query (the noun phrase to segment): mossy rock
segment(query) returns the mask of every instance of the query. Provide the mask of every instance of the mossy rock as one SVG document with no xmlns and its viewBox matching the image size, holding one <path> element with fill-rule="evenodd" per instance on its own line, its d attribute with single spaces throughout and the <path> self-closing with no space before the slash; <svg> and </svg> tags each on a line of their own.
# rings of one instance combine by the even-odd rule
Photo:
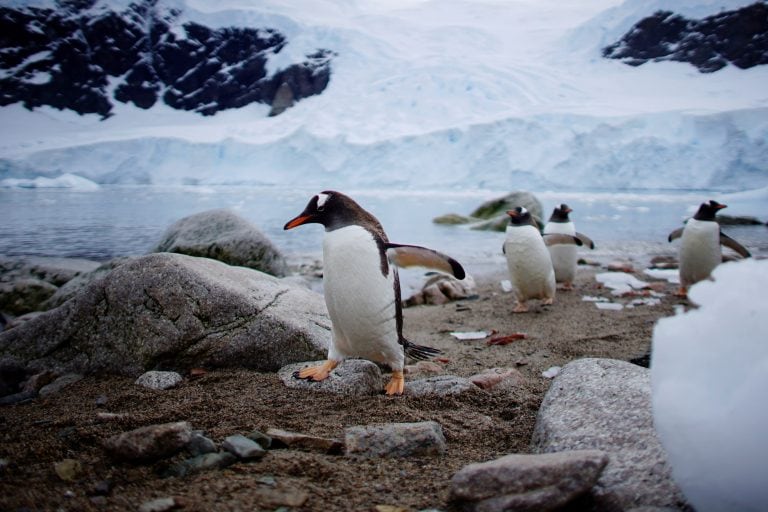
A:
<svg viewBox="0 0 768 512">
<path fill-rule="evenodd" d="M 476 219 L 458 214 L 451 213 L 449 214 L 442 215 L 433 219 L 433 223 L 437 224 L 446 225 L 459 225 L 473 223 Z"/>
<path fill-rule="evenodd" d="M 532 193 L 525 191 L 515 191 L 505 196 L 495 199 L 487 201 L 482 204 L 470 214 L 470 217 L 474 217 L 482 219 L 494 219 L 506 213 L 506 211 L 519 206 L 525 207 L 538 220 L 543 219 L 543 208 L 541 203 Z"/>
<path fill-rule="evenodd" d="M 471 229 L 481 231 L 491 231 L 504 232 L 509 224 L 509 217 L 505 212 L 503 215 L 496 217 L 492 219 L 481 222 L 471 226 Z"/>
</svg>

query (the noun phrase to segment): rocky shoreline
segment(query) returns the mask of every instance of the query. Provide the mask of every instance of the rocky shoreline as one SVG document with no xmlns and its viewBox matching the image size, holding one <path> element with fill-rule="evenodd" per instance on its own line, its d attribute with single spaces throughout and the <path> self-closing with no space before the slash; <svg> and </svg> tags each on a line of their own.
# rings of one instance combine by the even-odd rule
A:
<svg viewBox="0 0 768 512">
<path fill-rule="evenodd" d="M 29 258 L 0 261 L 3 291 L 18 298 L 18 282 L 40 281 L 52 285 L 25 305 L 30 312 L 10 316 L 0 335 L 3 443 L 0 449 L 0 509 L 125 510 L 375 510 L 382 512 L 421 510 L 627 510 L 640 507 L 686 510 L 688 506 L 671 478 L 663 450 L 656 439 L 650 409 L 649 370 L 631 362 L 647 358 L 654 322 L 686 304 L 672 294 L 675 285 L 633 269 L 631 260 L 608 269 L 581 265 L 573 291 L 559 291 L 554 306 L 535 305 L 529 313 L 514 315 L 502 273 L 480 277 L 470 286 L 431 282 L 405 312 L 405 335 L 444 352 L 434 361 L 408 365 L 405 396 L 388 398 L 380 394 L 387 369 L 366 361 L 346 361 L 322 384 L 293 379 L 296 368 L 324 357 L 331 329 L 321 296 L 302 284 L 315 276 L 273 277 L 260 271 L 200 257 L 162 252 L 106 264 Z M 72 295 L 58 303 L 51 300 L 63 290 Z"/>
</svg>

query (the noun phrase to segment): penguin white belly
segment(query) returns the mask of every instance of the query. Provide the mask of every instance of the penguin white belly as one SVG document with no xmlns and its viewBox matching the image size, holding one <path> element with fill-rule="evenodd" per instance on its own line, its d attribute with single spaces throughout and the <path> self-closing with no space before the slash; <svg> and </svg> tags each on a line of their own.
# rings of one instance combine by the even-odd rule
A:
<svg viewBox="0 0 768 512">
<path fill-rule="evenodd" d="M 394 269 L 390 268 L 387 276 L 383 276 L 380 252 L 371 233 L 359 226 L 353 225 L 325 233 L 323 243 L 324 265 L 324 294 L 333 329 L 333 342 L 329 354 L 329 359 L 339 360 L 349 357 L 360 357 L 389 365 L 396 369 L 402 368 L 404 357 L 402 348 L 398 342 L 394 288 Z"/>
<path fill-rule="evenodd" d="M 557 244 L 548 247 L 557 282 L 572 283 L 575 278 L 578 257 L 576 245 L 570 244 Z M 573 222 L 550 222 L 546 224 L 543 232 L 546 234 L 560 234 L 575 235 L 576 231 Z"/>
<path fill-rule="evenodd" d="M 709 277 L 714 268 L 722 262 L 722 253 L 720 247 L 720 236 L 719 225 L 712 221 L 701 221 L 694 219 L 689 219 L 684 228 L 681 240 L 679 256 L 679 272 L 681 284 L 686 287 Z"/>
<path fill-rule="evenodd" d="M 511 283 L 515 289 L 516 297 L 520 300 L 553 298 L 555 291 L 555 276 L 549 253 L 538 231 L 532 226 L 507 227 L 507 237 L 505 243 L 505 251 Z"/>
</svg>

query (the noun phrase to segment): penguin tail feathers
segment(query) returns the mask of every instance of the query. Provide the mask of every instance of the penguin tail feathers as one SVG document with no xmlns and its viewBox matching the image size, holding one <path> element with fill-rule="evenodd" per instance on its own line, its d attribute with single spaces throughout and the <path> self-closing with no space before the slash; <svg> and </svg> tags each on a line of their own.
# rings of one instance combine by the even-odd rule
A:
<svg viewBox="0 0 768 512">
<path fill-rule="evenodd" d="M 405 354 L 409 357 L 416 360 L 425 360 L 430 359 L 435 356 L 442 353 L 442 351 L 434 348 L 416 344 L 403 338 L 400 341 L 404 348 Z"/>
</svg>

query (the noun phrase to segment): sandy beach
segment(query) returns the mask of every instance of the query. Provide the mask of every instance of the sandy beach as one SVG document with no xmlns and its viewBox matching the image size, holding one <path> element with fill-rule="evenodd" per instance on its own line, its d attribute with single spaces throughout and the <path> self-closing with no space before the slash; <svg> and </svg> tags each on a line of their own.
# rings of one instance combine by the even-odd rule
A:
<svg viewBox="0 0 768 512">
<path fill-rule="evenodd" d="M 443 375 L 470 377 L 489 368 L 514 368 L 523 378 L 520 384 L 448 397 L 348 397 L 286 388 L 276 374 L 241 370 L 212 370 L 197 379 L 187 374 L 182 385 L 166 391 L 145 390 L 126 377 L 87 377 L 52 396 L 0 409 L 1 438 L 0 457 L 7 462 L 0 475 L 0 508 L 7 510 L 136 510 L 144 501 L 171 496 L 183 510 L 345 510 L 451 510 L 448 485 L 453 474 L 468 463 L 491 460 L 510 453 L 528 453 L 538 408 L 551 380 L 541 375 L 543 371 L 581 357 L 613 358 L 628 361 L 648 354 L 655 320 L 670 315 L 681 300 L 674 296 L 674 285 L 661 281 L 656 286 L 664 294 L 660 304 L 604 311 L 582 297 L 602 297 L 627 304 L 632 298 L 617 298 L 594 279 L 601 268 L 580 266 L 574 290 L 558 292 L 554 305 L 543 307 L 533 300 L 529 313 L 512 314 L 512 297 L 500 288 L 503 272 L 477 277 L 477 298 L 438 305 L 417 306 L 405 309 L 405 336 L 412 340 L 444 351 L 438 361 Z M 219 444 L 226 436 L 276 428 L 342 440 L 348 426 L 434 420 L 441 425 L 447 441 L 447 453 L 439 456 L 371 460 L 292 449 L 273 449 L 261 460 L 179 478 L 162 478 L 162 473 L 184 455 L 151 464 L 138 465 L 112 461 L 100 444 L 114 434 L 152 424 L 186 420 Z M 524 333 L 525 337 L 504 345 L 488 345 L 487 340 L 459 341 L 449 332 L 490 331 L 499 336 Z M 62 481 L 53 468 L 63 459 L 78 459 L 82 468 L 75 481 Z M 99 421 L 97 415 L 106 412 L 123 415 L 116 421 Z M 410 374 L 406 381 L 425 376 Z"/>
</svg>

